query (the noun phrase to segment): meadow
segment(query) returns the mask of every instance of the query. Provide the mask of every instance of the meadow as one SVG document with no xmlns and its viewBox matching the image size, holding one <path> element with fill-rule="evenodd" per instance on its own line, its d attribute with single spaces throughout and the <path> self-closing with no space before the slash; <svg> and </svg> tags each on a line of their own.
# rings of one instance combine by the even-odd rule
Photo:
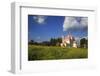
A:
<svg viewBox="0 0 100 76">
<path fill-rule="evenodd" d="M 29 61 L 38 60 L 52 60 L 56 59 L 54 60 L 61 59 L 77 59 L 84 58 L 88 58 L 88 49 L 86 48 L 71 48 L 56 46 L 48 46 L 34 45 L 28 45 L 28 59 Z"/>
</svg>

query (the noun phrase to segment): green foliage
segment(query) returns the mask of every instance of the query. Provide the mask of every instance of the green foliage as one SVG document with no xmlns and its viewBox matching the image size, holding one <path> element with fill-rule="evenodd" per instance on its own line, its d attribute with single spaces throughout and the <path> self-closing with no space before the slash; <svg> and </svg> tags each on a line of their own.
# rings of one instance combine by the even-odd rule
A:
<svg viewBox="0 0 100 76">
<path fill-rule="evenodd" d="M 86 48 L 64 48 L 56 46 L 47 46 L 33 45 L 29 45 L 28 50 L 28 60 L 31 60 L 29 61 L 34 60 L 43 60 L 58 59 L 70 59 L 83 58 L 87 58 L 88 56 L 88 52 Z"/>
<path fill-rule="evenodd" d="M 83 47 L 86 48 L 88 47 L 88 40 L 84 38 L 83 37 L 80 41 L 80 45 L 83 49 Z"/>
<path fill-rule="evenodd" d="M 50 41 L 44 41 L 39 43 L 33 40 L 31 40 L 27 43 L 30 45 L 35 45 L 48 46 L 59 46 L 62 41 L 62 39 L 60 38 L 51 38 Z"/>
<path fill-rule="evenodd" d="M 50 41 L 50 45 L 54 46 L 59 45 L 59 43 L 63 42 L 62 41 L 62 39 L 60 38 L 51 38 Z"/>
</svg>

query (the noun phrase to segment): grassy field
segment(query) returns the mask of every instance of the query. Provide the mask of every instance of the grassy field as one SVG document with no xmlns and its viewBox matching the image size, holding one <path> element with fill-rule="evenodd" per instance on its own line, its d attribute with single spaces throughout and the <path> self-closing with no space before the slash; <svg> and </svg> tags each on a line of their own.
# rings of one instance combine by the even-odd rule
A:
<svg viewBox="0 0 100 76">
<path fill-rule="evenodd" d="M 88 49 L 84 48 L 71 48 L 63 47 L 63 48 L 59 46 L 41 46 L 37 45 L 39 46 L 35 45 L 28 45 L 28 59 L 29 61 L 34 60 L 44 60 L 59 59 L 72 59 L 87 58 L 88 56 Z"/>
</svg>

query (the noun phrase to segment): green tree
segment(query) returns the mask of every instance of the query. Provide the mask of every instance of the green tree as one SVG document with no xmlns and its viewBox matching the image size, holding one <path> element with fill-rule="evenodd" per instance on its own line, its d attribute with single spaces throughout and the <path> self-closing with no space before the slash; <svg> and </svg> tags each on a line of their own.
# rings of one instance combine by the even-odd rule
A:
<svg viewBox="0 0 100 76">
<path fill-rule="evenodd" d="M 80 47 L 83 48 L 87 48 L 88 46 L 88 40 L 84 38 L 83 37 L 80 41 Z"/>
<path fill-rule="evenodd" d="M 56 46 L 57 44 L 57 46 L 60 45 L 61 41 L 62 43 L 62 39 L 60 38 L 52 38 L 50 39 L 50 43 L 52 46 Z"/>
<path fill-rule="evenodd" d="M 33 43 L 34 45 L 34 40 L 30 40 L 28 43 L 32 45 Z"/>
</svg>

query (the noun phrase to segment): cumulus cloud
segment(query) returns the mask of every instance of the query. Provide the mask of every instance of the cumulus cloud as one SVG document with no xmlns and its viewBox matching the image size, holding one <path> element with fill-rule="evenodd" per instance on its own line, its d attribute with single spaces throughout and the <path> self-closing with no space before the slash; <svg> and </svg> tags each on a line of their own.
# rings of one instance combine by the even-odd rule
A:
<svg viewBox="0 0 100 76">
<path fill-rule="evenodd" d="M 86 26 L 88 25 L 88 18 L 84 17 L 85 18 L 81 18 L 81 25 Z"/>
<path fill-rule="evenodd" d="M 65 17 L 64 23 L 63 26 L 63 31 L 72 30 L 80 30 L 86 28 L 87 28 L 88 24 L 88 18 L 86 17 Z"/>
<path fill-rule="evenodd" d="M 33 16 L 33 18 L 38 24 L 42 24 L 46 22 L 45 21 L 47 17 L 45 16 L 39 15 L 37 16 Z"/>
</svg>

